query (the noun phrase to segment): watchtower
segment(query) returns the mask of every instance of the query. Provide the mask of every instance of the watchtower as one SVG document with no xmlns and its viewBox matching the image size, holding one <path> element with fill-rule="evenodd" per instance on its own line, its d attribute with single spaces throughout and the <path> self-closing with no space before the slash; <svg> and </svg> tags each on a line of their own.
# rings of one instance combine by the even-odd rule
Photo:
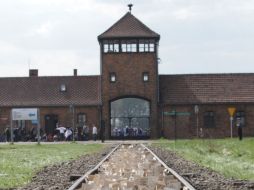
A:
<svg viewBox="0 0 254 190">
<path fill-rule="evenodd" d="M 156 137 L 158 132 L 157 126 L 158 126 L 157 114 L 158 98 L 158 46 L 160 35 L 150 29 L 134 16 L 131 12 L 132 4 L 129 11 L 119 20 L 107 30 L 97 37 L 100 45 L 101 67 L 101 84 L 102 106 L 102 118 L 105 122 L 106 126 L 106 138 L 128 138 L 132 139 Z"/>
</svg>

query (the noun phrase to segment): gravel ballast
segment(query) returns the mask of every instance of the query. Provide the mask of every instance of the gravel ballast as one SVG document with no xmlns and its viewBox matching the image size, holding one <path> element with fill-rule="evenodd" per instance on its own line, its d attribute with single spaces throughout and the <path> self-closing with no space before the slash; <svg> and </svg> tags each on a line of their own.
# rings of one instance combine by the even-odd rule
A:
<svg viewBox="0 0 254 190">
<path fill-rule="evenodd" d="M 198 190 L 254 190 L 254 182 L 247 181 L 241 180 L 228 179 L 217 173 L 207 168 L 202 167 L 190 161 L 185 160 L 180 156 L 171 151 L 156 147 L 150 146 L 149 148 L 163 160 L 169 167 L 173 169 L 181 175 L 188 181 Z M 86 173 L 90 169 L 92 168 L 100 162 L 104 156 L 110 152 L 114 146 L 109 146 L 102 151 L 98 153 L 87 155 L 82 156 L 75 160 L 70 161 L 61 163 L 56 165 L 44 167 L 41 171 L 36 174 L 30 183 L 26 186 L 18 189 L 19 190 L 62 190 L 67 189 L 75 182 L 70 180 L 70 175 L 78 175 Z"/>
<path fill-rule="evenodd" d="M 159 157 L 171 168 L 177 172 L 193 185 L 197 190 L 253 190 L 254 188 L 254 182 L 247 181 L 243 180 L 240 180 L 228 179 L 217 173 L 207 168 L 202 167 L 190 161 L 188 161 L 184 159 L 178 155 L 173 152 L 161 148 L 150 146 L 149 148 Z"/>
</svg>

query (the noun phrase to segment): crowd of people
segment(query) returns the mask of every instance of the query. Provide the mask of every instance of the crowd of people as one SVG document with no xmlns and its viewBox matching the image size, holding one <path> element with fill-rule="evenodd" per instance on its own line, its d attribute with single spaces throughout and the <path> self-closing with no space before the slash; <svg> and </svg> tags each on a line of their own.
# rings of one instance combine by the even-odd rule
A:
<svg viewBox="0 0 254 190">
<path fill-rule="evenodd" d="M 85 124 L 81 126 L 78 126 L 74 129 L 69 127 L 65 127 L 57 122 L 54 132 L 48 133 L 47 133 L 42 129 L 40 129 L 40 135 L 39 137 L 41 141 L 70 141 L 74 140 L 83 141 L 93 140 L 96 141 L 97 139 L 97 135 L 98 131 L 96 126 L 92 123 L 92 130 L 90 134 L 90 129 L 88 125 Z M 34 126 L 29 130 L 23 127 L 17 128 L 18 127 L 13 127 L 13 141 L 16 142 L 20 141 L 24 142 L 28 142 L 28 141 L 32 142 L 38 140 L 38 130 L 36 126 Z M 0 142 L 11 142 L 11 127 L 7 126 L 4 131 L 2 135 L 0 135 Z M 105 135 L 104 134 L 100 137 L 104 140 L 105 139 L 101 137 Z M 103 131 L 105 130 L 100 130 Z"/>
<path fill-rule="evenodd" d="M 20 141 L 25 141 L 23 142 L 30 141 L 36 141 L 37 139 L 37 129 L 38 128 L 34 127 L 29 131 L 24 128 L 20 128 L 14 127 L 13 130 L 13 141 L 17 142 Z M 10 142 L 11 140 L 11 130 L 9 126 L 7 127 L 6 127 L 2 136 L 2 137 L 1 141 L 5 141 Z M 40 129 L 41 134 L 43 133 L 42 129 L 41 131 Z"/>
<path fill-rule="evenodd" d="M 120 127 L 118 128 L 116 127 L 112 129 L 112 136 L 117 137 L 140 137 L 147 136 L 150 134 L 148 134 L 149 132 L 148 131 L 141 128 L 139 128 L 135 127 L 133 128 L 126 126 L 121 128 Z"/>
</svg>

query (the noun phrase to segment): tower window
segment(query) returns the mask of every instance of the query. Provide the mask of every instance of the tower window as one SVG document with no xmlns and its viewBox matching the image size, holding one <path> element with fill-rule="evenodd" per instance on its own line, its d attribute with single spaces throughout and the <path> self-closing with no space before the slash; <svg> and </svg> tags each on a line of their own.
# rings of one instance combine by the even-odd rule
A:
<svg viewBox="0 0 254 190">
<path fill-rule="evenodd" d="M 145 82 L 149 81 L 149 73 L 148 72 L 144 72 L 143 75 L 143 81 Z"/>
<path fill-rule="evenodd" d="M 137 52 L 137 41 L 135 40 L 122 40 L 121 44 L 121 48 L 122 52 Z"/>
<path fill-rule="evenodd" d="M 106 53 L 118 53 L 119 51 L 119 41 L 115 40 L 105 40 L 103 43 L 103 52 Z"/>
<path fill-rule="evenodd" d="M 137 44 L 127 44 L 123 43 L 122 45 L 121 43 L 122 52 L 137 52 Z"/>
<path fill-rule="evenodd" d="M 116 82 L 116 74 L 114 73 L 110 73 L 110 82 L 113 82 L 111 83 Z"/>
<path fill-rule="evenodd" d="M 154 44 L 155 42 L 151 40 L 140 40 L 139 43 L 139 52 L 154 52 L 155 50 L 155 44 Z"/>
</svg>

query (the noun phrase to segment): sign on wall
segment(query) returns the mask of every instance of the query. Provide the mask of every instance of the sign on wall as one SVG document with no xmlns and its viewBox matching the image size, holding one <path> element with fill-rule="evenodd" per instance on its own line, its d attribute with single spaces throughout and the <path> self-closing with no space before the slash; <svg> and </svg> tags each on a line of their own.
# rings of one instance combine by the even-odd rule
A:
<svg viewBox="0 0 254 190">
<path fill-rule="evenodd" d="M 36 108 L 19 108 L 17 109 L 12 109 L 12 120 L 37 120 L 37 115 L 38 109 Z"/>
</svg>

